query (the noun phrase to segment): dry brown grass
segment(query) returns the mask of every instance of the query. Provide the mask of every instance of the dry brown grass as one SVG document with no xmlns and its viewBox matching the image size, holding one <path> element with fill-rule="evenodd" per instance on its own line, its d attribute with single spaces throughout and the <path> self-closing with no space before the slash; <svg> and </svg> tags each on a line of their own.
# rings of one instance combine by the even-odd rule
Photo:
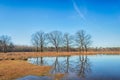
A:
<svg viewBox="0 0 120 80">
<path fill-rule="evenodd" d="M 13 60 L 15 61 L 9 60 L 2 60 L 4 61 L 0 61 L 0 80 L 13 80 L 13 79 L 25 76 L 30 75 L 38 75 L 36 76 L 44 75 L 48 75 L 49 71 L 51 68 L 52 67 L 46 66 L 38 66 L 30 64 L 25 61 L 19 60 Z"/>
<path fill-rule="evenodd" d="M 116 54 L 120 54 L 120 52 L 118 51 L 105 51 L 103 52 L 89 52 L 85 53 L 87 52 L 82 53 L 76 52 L 58 52 L 60 53 L 52 52 L 42 52 L 44 53 L 38 52 L 16 52 L 4 53 L 0 53 L 0 60 L 26 60 L 27 58 L 34 57 L 38 57 L 51 56 L 65 56 L 78 55 L 90 55 L 103 54 L 113 54 L 111 55 Z"/>
</svg>

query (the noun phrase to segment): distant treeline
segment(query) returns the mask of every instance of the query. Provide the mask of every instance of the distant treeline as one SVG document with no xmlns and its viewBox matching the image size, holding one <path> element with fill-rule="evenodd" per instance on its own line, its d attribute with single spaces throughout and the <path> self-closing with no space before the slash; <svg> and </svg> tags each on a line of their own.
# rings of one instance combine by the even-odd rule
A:
<svg viewBox="0 0 120 80">
<path fill-rule="evenodd" d="M 36 52 L 36 47 L 32 46 L 24 46 L 18 45 L 14 45 L 14 47 L 10 48 L 9 47 L 7 52 Z M 114 47 L 104 48 L 100 47 L 98 48 L 90 47 L 89 46 L 88 51 L 92 51 L 90 52 L 95 51 L 120 51 L 120 47 Z M 44 47 L 44 52 L 55 52 L 56 51 L 54 47 Z M 67 52 L 67 51 L 66 47 L 60 47 L 59 52 Z M 77 52 L 80 50 L 77 48 L 70 48 L 70 52 Z M 1 50 L 0 48 L 0 52 L 4 52 Z M 40 52 L 40 49 L 37 51 Z"/>
<path fill-rule="evenodd" d="M 35 32 L 31 37 L 31 42 L 32 46 L 26 46 L 14 45 L 11 40 L 11 37 L 10 37 L 6 35 L 4 35 L 0 36 L 0 52 L 6 52 L 4 53 L 9 52 L 39 52 L 52 51 L 50 52 L 54 51 L 59 52 L 63 51 L 66 52 L 77 51 L 81 52 L 94 51 L 120 51 L 120 48 L 91 48 L 90 46 L 92 43 L 91 39 L 91 35 L 86 33 L 84 30 L 80 30 L 78 31 L 74 34 L 72 35 L 68 33 L 63 33 L 59 31 L 53 31 L 49 33 L 46 33 L 42 31 Z"/>
</svg>

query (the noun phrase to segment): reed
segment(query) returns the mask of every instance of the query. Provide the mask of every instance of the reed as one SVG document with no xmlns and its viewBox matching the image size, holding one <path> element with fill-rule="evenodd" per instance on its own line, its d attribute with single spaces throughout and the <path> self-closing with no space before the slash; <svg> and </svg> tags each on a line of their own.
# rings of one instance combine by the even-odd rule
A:
<svg viewBox="0 0 120 80">
<path fill-rule="evenodd" d="M 36 57 L 43 57 L 48 56 L 46 57 L 53 56 L 66 56 L 79 55 L 96 55 L 100 54 L 113 55 L 120 54 L 120 52 L 118 51 L 100 51 L 96 52 L 90 51 L 92 52 L 88 51 L 90 52 L 80 52 L 82 53 L 78 52 L 57 52 L 59 53 L 55 52 L 14 52 L 4 53 L 0 53 L 0 60 L 27 60 L 27 58 Z"/>
</svg>

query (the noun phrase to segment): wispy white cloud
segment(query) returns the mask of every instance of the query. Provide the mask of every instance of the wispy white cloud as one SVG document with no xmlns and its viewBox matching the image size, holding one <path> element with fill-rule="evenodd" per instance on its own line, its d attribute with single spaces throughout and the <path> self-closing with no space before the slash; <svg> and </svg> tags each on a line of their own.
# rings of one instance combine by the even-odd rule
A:
<svg viewBox="0 0 120 80">
<path fill-rule="evenodd" d="M 85 20 L 85 16 L 84 15 L 80 10 L 78 6 L 74 0 L 72 0 L 73 6 L 75 10 L 82 19 Z"/>
</svg>

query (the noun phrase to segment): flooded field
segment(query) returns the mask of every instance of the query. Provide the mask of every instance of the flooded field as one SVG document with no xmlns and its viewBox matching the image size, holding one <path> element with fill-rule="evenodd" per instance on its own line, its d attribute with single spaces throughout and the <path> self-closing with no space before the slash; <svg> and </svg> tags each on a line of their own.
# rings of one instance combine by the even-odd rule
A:
<svg viewBox="0 0 120 80">
<path fill-rule="evenodd" d="M 52 80 L 56 78 L 55 74 L 56 75 L 59 74 L 59 76 L 61 73 L 61 77 L 60 75 L 59 77 L 60 80 L 120 80 L 120 55 L 92 55 L 86 56 L 86 55 L 84 56 L 72 56 L 56 57 L 46 57 L 30 58 L 29 57 L 28 62 L 36 65 L 48 66 L 52 66 L 52 70 L 51 68 L 50 73 L 52 75 L 48 76 L 38 77 L 36 75 L 36 80 L 40 79 L 41 80 L 42 80 L 42 78 L 46 79 L 47 80 Z M 27 77 L 25 78 L 28 78 L 33 77 L 31 76 Z M 21 78 L 20 80 L 23 80 L 24 78 L 23 79 Z M 35 76 L 34 77 L 35 79 Z"/>
</svg>

